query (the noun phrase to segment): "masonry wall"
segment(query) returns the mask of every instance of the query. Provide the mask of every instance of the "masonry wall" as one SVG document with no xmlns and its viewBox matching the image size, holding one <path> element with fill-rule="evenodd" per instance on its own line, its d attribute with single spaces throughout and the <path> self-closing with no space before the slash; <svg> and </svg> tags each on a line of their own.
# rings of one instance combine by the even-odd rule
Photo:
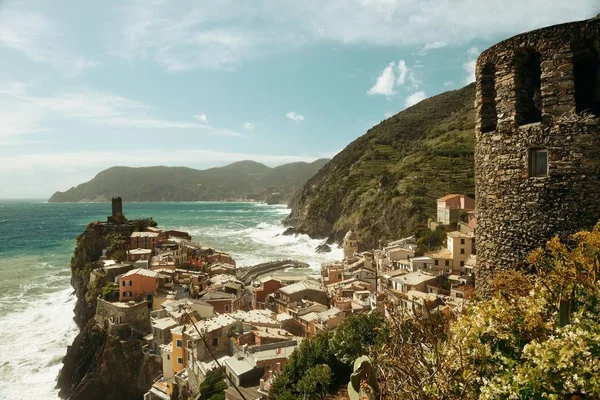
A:
<svg viewBox="0 0 600 400">
<path fill-rule="evenodd" d="M 98 324 L 104 326 L 109 320 L 112 317 L 115 324 L 129 324 L 132 328 L 144 333 L 151 333 L 150 312 L 146 302 L 142 302 L 137 304 L 124 306 L 118 306 L 114 303 L 108 302 L 100 298 L 97 299 L 95 318 L 94 318 Z"/>
<path fill-rule="evenodd" d="M 478 223 L 476 240 L 477 254 L 476 287 L 484 293 L 489 292 L 489 282 L 495 271 L 512 267 L 523 268 L 526 255 L 556 234 L 564 238 L 578 230 L 591 228 L 600 218 L 600 119 L 596 116 L 577 114 L 576 99 L 576 83 L 574 77 L 574 57 L 591 53 L 597 64 L 600 47 L 600 19 L 595 19 L 554 26 L 519 35 L 499 43 L 480 54 L 476 69 L 477 83 L 476 106 L 478 113 L 475 156 L 476 204 Z M 546 149 L 548 160 L 547 176 L 532 176 L 530 167 L 531 152 L 537 149 Z M 541 81 L 539 90 L 532 90 L 530 86 L 536 83 L 535 73 L 522 72 L 525 61 L 538 57 Z M 589 77 L 583 86 L 595 88 L 596 101 L 600 100 L 600 72 L 594 77 Z"/>
</svg>

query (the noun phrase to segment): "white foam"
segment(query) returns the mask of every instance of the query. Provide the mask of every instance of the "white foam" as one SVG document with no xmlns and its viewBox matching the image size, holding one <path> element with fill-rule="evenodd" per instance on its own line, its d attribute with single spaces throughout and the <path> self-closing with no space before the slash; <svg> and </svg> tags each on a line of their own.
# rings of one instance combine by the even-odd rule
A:
<svg viewBox="0 0 600 400">
<path fill-rule="evenodd" d="M 77 332 L 76 326 L 72 319 L 75 299 L 70 296 L 71 289 L 65 289 L 54 293 L 49 293 L 31 300 L 31 306 L 23 311 L 11 313 L 0 318 L 0 352 L 2 356 L 0 367 L 0 399 L 57 399 L 56 380 L 67 346 L 71 344 Z"/>
</svg>

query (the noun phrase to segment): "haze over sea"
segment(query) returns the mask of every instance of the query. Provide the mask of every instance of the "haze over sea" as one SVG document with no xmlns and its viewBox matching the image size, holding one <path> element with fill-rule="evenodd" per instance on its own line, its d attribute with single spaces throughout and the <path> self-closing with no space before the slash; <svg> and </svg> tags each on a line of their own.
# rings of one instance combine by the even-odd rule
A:
<svg viewBox="0 0 600 400">
<path fill-rule="evenodd" d="M 53 386 L 67 348 L 78 331 L 72 319 L 75 299 L 71 294 L 69 261 L 75 246 L 75 239 L 90 221 L 105 220 L 110 213 L 110 204 L 90 203 L 48 203 L 38 200 L 0 200 L 0 399 L 54 399 L 58 397 Z M 124 212 L 128 218 L 154 217 L 160 227 L 189 231 L 195 240 L 230 253 L 241 267 L 271 260 L 291 258 L 307 262 L 316 269 L 321 262 L 341 258 L 341 250 L 334 248 L 331 254 L 319 255 L 313 249 L 321 242 L 304 236 L 282 236 L 283 228 L 280 222 L 289 211 L 285 206 L 249 203 L 188 202 L 150 203 L 125 203 Z"/>
</svg>

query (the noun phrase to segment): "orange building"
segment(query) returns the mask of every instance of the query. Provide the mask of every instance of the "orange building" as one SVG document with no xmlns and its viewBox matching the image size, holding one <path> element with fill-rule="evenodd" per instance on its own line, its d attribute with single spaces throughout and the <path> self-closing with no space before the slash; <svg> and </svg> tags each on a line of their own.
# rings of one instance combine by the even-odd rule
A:
<svg viewBox="0 0 600 400">
<path fill-rule="evenodd" d="M 140 268 L 136 268 L 118 277 L 119 295 L 119 301 L 140 301 L 144 299 L 151 303 L 158 287 L 158 272 Z"/>
</svg>

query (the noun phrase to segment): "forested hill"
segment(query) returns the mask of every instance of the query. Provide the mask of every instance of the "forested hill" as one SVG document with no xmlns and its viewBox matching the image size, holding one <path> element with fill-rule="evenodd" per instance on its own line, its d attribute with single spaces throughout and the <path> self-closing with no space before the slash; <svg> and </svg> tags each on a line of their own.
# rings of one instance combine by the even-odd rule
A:
<svg viewBox="0 0 600 400">
<path fill-rule="evenodd" d="M 444 93 L 425 100 L 403 111 L 373 127 L 338 154 L 304 185 L 303 189 L 297 193 L 289 204 L 293 211 L 283 222 L 299 233 L 306 233 L 314 237 L 326 237 L 339 242 L 349 228 L 357 229 L 362 248 L 371 248 L 379 243 L 413 233 L 415 227 L 436 213 L 436 199 L 447 193 L 474 194 L 474 103 L 475 85 L 471 84 L 461 89 Z"/>
<path fill-rule="evenodd" d="M 329 160 L 321 158 L 311 163 L 297 162 L 271 168 L 260 163 L 252 161 L 241 161 L 222 167 L 199 170 L 183 167 L 170 167 L 160 166 L 135 168 L 129 167 L 113 167 L 100 172 L 91 180 L 63 192 L 56 192 L 48 201 L 53 202 L 107 202 L 114 196 L 121 196 L 127 201 L 202 201 L 249 200 L 266 201 L 272 203 L 286 203 L 296 191 Z"/>
</svg>

